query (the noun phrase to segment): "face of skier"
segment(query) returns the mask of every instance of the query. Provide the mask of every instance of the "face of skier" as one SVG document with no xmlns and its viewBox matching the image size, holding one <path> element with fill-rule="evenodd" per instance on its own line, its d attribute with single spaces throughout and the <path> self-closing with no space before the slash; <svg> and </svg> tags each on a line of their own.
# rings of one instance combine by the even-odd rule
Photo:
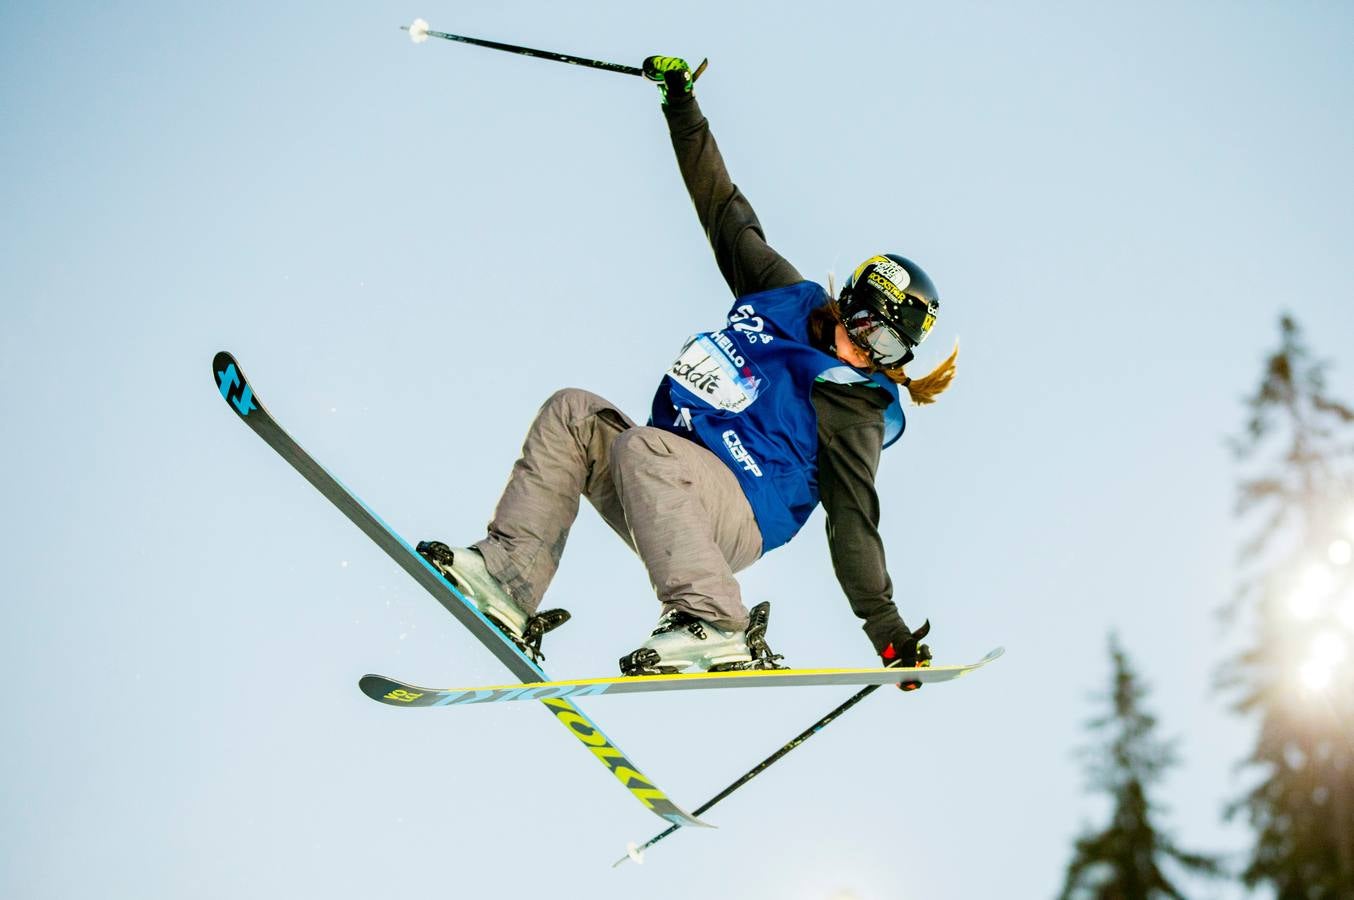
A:
<svg viewBox="0 0 1354 900">
<path fill-rule="evenodd" d="M 838 359 L 856 368 L 867 368 L 871 364 L 868 354 L 851 340 L 844 326 L 839 321 L 835 328 L 834 349 Z"/>
</svg>

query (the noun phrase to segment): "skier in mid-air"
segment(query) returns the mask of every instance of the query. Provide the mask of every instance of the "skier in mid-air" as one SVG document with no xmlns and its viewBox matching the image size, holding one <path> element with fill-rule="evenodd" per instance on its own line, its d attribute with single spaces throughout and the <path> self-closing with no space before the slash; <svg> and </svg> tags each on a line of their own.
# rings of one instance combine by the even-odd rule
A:
<svg viewBox="0 0 1354 900">
<path fill-rule="evenodd" d="M 916 406 L 931 403 L 953 380 L 957 348 L 928 375 L 910 379 L 903 370 L 935 321 L 940 301 L 930 278 L 914 263 L 894 253 L 871 257 L 853 271 L 835 301 L 767 244 L 759 220 L 730 177 L 694 94 L 691 68 L 677 57 L 649 57 L 642 68 L 658 84 L 678 164 L 721 271 L 736 298 L 723 329 L 694 336 L 686 343 L 658 386 L 647 426 L 639 426 L 608 401 L 584 390 L 563 389 L 546 400 L 531 427 L 484 538 L 466 549 L 425 541 L 417 549 L 519 644 L 559 623 L 535 613 L 555 573 L 582 496 L 642 559 L 664 611 L 642 647 L 620 659 L 626 675 L 732 668 L 753 664 L 746 609 L 734 574 L 793 537 L 820 501 L 824 505 L 833 570 L 883 665 L 915 666 L 930 657 L 921 641 L 930 625 L 911 631 L 897 611 L 878 530 L 879 502 L 874 479 L 881 451 L 899 438 L 905 425 L 899 386 Z"/>
</svg>

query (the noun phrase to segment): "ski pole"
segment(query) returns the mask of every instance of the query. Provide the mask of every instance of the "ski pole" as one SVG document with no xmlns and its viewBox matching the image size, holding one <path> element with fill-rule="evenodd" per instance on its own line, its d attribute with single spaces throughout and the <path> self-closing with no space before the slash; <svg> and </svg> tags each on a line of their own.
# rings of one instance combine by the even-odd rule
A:
<svg viewBox="0 0 1354 900">
<path fill-rule="evenodd" d="M 692 815 L 698 817 L 755 777 L 771 765 L 811 737 L 878 688 L 881 685 L 871 685 L 862 689 L 809 727 L 693 812 Z M 644 851 L 676 831 L 682 826 L 674 825 L 640 845 L 630 844 L 625 855 L 612 864 L 613 869 L 629 859 L 642 864 Z"/>
<path fill-rule="evenodd" d="M 428 23 L 421 19 L 416 19 L 414 23 L 400 28 L 408 32 L 413 43 L 423 43 L 429 36 L 527 56 L 605 70 L 628 75 L 643 77 L 643 70 L 638 67 L 591 59 L 553 52 L 431 30 Z M 692 81 L 696 80 L 708 65 L 708 59 L 701 62 L 693 74 Z"/>
</svg>

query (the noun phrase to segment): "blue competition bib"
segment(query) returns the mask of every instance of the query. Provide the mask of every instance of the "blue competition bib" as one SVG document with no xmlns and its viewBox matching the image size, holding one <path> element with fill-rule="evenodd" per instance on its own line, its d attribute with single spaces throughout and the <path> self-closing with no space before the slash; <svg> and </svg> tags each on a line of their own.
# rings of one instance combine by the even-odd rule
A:
<svg viewBox="0 0 1354 900">
<path fill-rule="evenodd" d="M 816 378 L 847 383 L 872 379 L 809 344 L 808 312 L 828 302 L 825 290 L 815 283 L 806 281 L 737 299 L 723 330 L 695 335 L 687 341 L 656 391 L 649 424 L 686 437 L 706 447 L 728 465 L 739 479 L 762 532 L 763 554 L 791 540 L 819 503 L 817 479 L 817 415 L 810 396 Z M 901 436 L 905 423 L 897 386 L 879 373 L 872 380 L 890 394 L 891 402 L 885 413 L 885 447 Z"/>
</svg>

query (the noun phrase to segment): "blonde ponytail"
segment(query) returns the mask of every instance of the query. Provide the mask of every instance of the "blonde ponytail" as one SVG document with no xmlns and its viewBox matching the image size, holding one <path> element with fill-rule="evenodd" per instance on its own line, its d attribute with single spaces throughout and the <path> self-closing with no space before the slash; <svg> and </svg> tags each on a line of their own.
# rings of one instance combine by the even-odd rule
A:
<svg viewBox="0 0 1354 900">
<path fill-rule="evenodd" d="M 914 379 L 907 376 L 903 367 L 882 370 L 885 376 L 905 389 L 914 404 L 920 406 L 934 403 L 937 397 L 949 387 L 956 373 L 956 362 L 959 348 L 957 340 L 949 356 L 926 375 Z"/>
</svg>

